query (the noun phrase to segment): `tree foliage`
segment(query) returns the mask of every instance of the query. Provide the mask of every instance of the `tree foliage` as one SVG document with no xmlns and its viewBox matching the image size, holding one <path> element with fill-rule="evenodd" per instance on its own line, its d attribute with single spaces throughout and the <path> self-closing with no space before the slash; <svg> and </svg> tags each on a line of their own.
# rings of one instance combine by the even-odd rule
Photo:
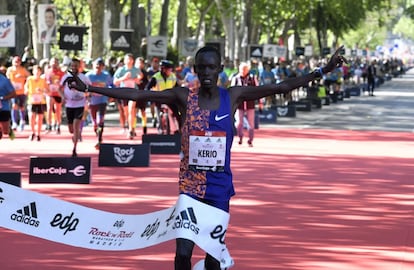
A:
<svg viewBox="0 0 414 270">
<path fill-rule="evenodd" d="M 102 55 L 108 51 L 108 45 L 102 42 L 103 36 L 102 32 L 103 17 L 102 12 L 111 14 L 109 24 L 109 28 L 118 28 L 122 18 L 121 13 L 129 18 L 131 23 L 125 24 L 137 31 L 137 5 L 143 6 L 151 20 L 146 22 L 148 27 L 147 33 L 151 35 L 164 35 L 175 38 L 171 46 L 176 51 L 180 39 L 191 37 L 204 41 L 213 40 L 222 40 L 225 44 L 225 54 L 231 58 L 245 56 L 246 43 L 251 44 L 277 43 L 282 42 L 287 43 L 287 39 L 293 34 L 295 38 L 295 45 L 300 46 L 311 44 L 320 50 L 324 47 L 335 47 L 340 43 L 352 47 L 374 47 L 383 41 L 386 32 L 392 32 L 395 25 L 399 25 L 399 34 L 413 38 L 409 27 L 402 27 L 399 21 L 403 20 L 410 24 L 414 18 L 414 5 L 409 0 L 338 0 L 334 1 L 326 0 L 281 0 L 275 1 L 257 0 L 98 0 L 7 0 L 7 7 L 11 14 L 18 14 L 19 10 L 14 2 L 35 4 L 47 2 L 57 5 L 59 25 L 82 25 L 88 27 L 89 42 L 83 42 L 90 47 L 82 52 L 90 57 Z M 38 41 L 34 38 L 22 37 L 25 44 Z M 51 46 L 52 54 L 60 54 L 58 46 Z M 23 33 L 26 25 L 20 25 L 19 32 Z M 142 38 L 141 34 L 136 34 L 137 39 Z M 28 14 L 27 18 L 35 19 Z M 138 48 L 135 54 L 141 53 Z M 134 46 L 139 47 L 139 41 Z M 33 22 L 29 25 L 35 26 Z M 33 28 L 32 34 L 36 32 Z"/>
</svg>

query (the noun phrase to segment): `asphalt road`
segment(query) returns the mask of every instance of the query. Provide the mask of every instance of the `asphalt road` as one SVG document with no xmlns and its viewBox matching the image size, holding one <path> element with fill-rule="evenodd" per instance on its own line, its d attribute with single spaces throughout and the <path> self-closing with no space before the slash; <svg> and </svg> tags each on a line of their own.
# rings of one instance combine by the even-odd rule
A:
<svg viewBox="0 0 414 270">
<path fill-rule="evenodd" d="M 352 96 L 341 101 L 324 106 L 320 110 L 313 107 L 311 112 L 301 111 L 296 111 L 296 117 L 278 117 L 276 124 L 261 123 L 260 126 L 287 128 L 299 128 L 354 130 L 366 130 L 406 132 L 414 132 L 414 112 L 413 108 L 414 100 L 414 69 L 411 69 L 401 77 L 387 81 L 379 87 L 375 89 L 375 97 L 369 96 L 366 93 L 360 96 Z M 108 126 L 119 126 L 119 118 L 117 110 L 112 109 L 108 111 L 106 118 L 106 122 Z M 151 115 L 147 107 L 147 116 Z M 151 124 L 151 118 L 147 121 Z"/>
<path fill-rule="evenodd" d="M 306 112 L 298 111 L 295 118 L 279 117 L 275 126 L 284 127 L 309 128 L 326 129 L 355 130 L 372 130 L 410 132 L 414 132 L 414 112 L 413 108 L 414 102 L 414 69 L 411 69 L 401 77 L 387 81 L 378 88 L 375 89 L 374 97 L 366 95 L 352 96 L 329 106 L 324 106 L 320 109 L 314 109 L 310 112 Z"/>
</svg>

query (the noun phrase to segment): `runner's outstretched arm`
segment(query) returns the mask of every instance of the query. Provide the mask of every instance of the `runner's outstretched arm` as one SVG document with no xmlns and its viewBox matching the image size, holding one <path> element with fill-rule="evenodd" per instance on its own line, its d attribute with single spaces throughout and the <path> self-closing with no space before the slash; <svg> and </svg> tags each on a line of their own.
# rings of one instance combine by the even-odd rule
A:
<svg viewBox="0 0 414 270">
<path fill-rule="evenodd" d="M 237 100 L 255 100 L 272 95 L 277 94 L 283 94 L 287 93 L 304 85 L 307 85 L 309 82 L 319 78 L 338 67 L 342 66 L 343 62 L 347 63 L 346 58 L 340 55 L 340 51 L 343 50 L 343 46 L 340 46 L 334 53 L 325 67 L 321 67 L 310 73 L 299 77 L 289 78 L 277 84 L 270 84 L 258 86 L 237 86 L 229 88 L 231 93 L 237 95 Z"/>
<path fill-rule="evenodd" d="M 70 71 L 69 72 L 73 77 L 68 77 L 64 83 L 68 84 L 70 88 L 73 88 L 79 91 L 86 92 L 92 92 L 119 99 L 125 99 L 137 101 L 153 101 L 168 104 L 173 104 L 179 102 L 179 94 L 176 94 L 180 91 L 183 91 L 182 87 L 177 87 L 173 88 L 163 91 L 138 91 L 134 88 L 118 87 L 116 88 L 98 87 L 87 85 L 80 80 L 78 76 Z"/>
</svg>

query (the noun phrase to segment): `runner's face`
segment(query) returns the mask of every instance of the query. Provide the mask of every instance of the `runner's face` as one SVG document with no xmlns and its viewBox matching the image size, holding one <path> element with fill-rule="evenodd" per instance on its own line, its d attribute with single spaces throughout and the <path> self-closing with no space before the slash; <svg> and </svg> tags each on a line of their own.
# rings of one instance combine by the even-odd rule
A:
<svg viewBox="0 0 414 270">
<path fill-rule="evenodd" d="M 195 70 L 197 74 L 202 88 L 204 87 L 207 88 L 215 87 L 217 84 L 218 76 L 221 71 L 220 59 L 218 59 L 217 55 L 213 52 L 205 52 L 199 54 L 196 60 Z"/>
<path fill-rule="evenodd" d="M 13 66 L 20 66 L 21 65 L 21 61 L 20 57 L 14 57 L 12 62 Z"/>
<path fill-rule="evenodd" d="M 58 69 L 59 67 L 59 60 L 55 58 L 52 58 L 50 63 L 53 68 L 54 69 Z"/>
<path fill-rule="evenodd" d="M 71 71 L 75 74 L 76 74 L 80 71 L 79 70 L 80 63 L 76 61 L 72 61 L 71 65 L 70 66 Z"/>
<path fill-rule="evenodd" d="M 134 64 L 134 59 L 128 56 L 125 56 L 124 61 L 125 65 L 129 67 L 132 67 Z"/>
</svg>

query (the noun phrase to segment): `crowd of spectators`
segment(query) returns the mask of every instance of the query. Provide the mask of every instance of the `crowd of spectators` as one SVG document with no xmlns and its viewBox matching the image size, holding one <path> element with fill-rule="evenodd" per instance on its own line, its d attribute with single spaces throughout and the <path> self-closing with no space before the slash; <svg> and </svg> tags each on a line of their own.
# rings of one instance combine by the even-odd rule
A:
<svg viewBox="0 0 414 270">
<path fill-rule="evenodd" d="M 178 84 L 196 90 L 199 84 L 193 68 L 193 57 L 188 57 L 177 63 L 155 57 L 147 59 L 127 54 L 122 58 L 113 57 L 93 59 L 83 59 L 69 56 L 67 52 L 61 60 L 56 57 L 36 61 L 32 55 L 28 47 L 22 56 L 13 56 L 0 67 L 0 73 L 10 81 L 15 90 L 14 97 L 0 102 L 10 102 L 10 132 L 0 131 L 1 136 L 9 134 L 10 139 L 15 137 L 13 132 L 21 132 L 28 123 L 32 130 L 29 140 L 41 141 L 42 131 L 46 134 L 52 132 L 61 133 L 61 125 L 63 121 L 68 121 L 65 109 L 69 97 L 65 92 L 63 81 L 67 70 L 75 61 L 79 61 L 79 73 L 85 74 L 89 83 L 97 85 L 123 85 L 141 90 L 161 90 Z M 158 128 L 158 132 L 164 134 L 165 121 L 160 118 L 161 104 L 147 104 L 102 98 L 91 95 L 84 97 L 85 102 L 83 106 L 79 136 L 74 136 L 73 141 L 82 140 L 81 131 L 85 124 L 92 124 L 98 137 L 97 150 L 102 140 L 105 111 L 104 107 L 113 106 L 119 110 L 119 123 L 121 132 L 131 139 L 136 137 L 137 116 L 142 126 L 142 134 L 147 134 L 147 107 L 153 120 L 152 125 Z M 407 68 L 401 59 L 393 58 L 368 58 L 348 57 L 348 63 L 324 76 L 322 80 L 316 83 L 324 86 L 327 91 L 340 91 L 349 86 L 359 86 L 366 95 L 374 96 L 374 90 L 384 82 L 404 73 Z M 324 64 L 324 59 L 300 57 L 291 61 L 277 61 L 257 59 L 246 61 L 223 59 L 223 70 L 220 74 L 218 84 L 222 87 L 230 87 L 250 78 L 258 85 L 278 83 L 289 77 L 301 76 Z M 277 105 L 283 105 L 307 95 L 310 85 L 305 85 L 288 95 L 273 96 L 257 101 L 254 107 L 260 109 Z M 177 117 L 171 104 L 168 113 L 169 121 Z M 179 132 L 177 121 L 168 123 L 173 132 Z M 243 118 L 239 117 L 236 121 L 236 126 L 241 130 Z M 45 84 L 41 88 L 33 81 L 44 80 Z M 252 134 L 248 142 L 251 144 Z M 7 93 L 0 93 L 4 97 Z M 98 99 L 101 105 L 97 106 Z"/>
</svg>

